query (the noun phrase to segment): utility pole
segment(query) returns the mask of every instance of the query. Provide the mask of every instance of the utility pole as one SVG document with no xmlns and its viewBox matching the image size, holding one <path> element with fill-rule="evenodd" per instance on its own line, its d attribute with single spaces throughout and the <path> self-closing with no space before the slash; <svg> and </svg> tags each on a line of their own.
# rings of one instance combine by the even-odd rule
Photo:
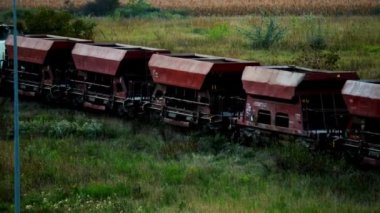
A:
<svg viewBox="0 0 380 213">
<path fill-rule="evenodd" d="M 13 75 L 14 81 L 13 85 L 14 93 L 14 200 L 15 206 L 14 213 L 20 213 L 20 206 L 21 202 L 20 195 L 20 167 L 19 144 L 19 105 L 18 82 L 18 59 L 17 36 L 17 19 L 16 0 L 13 0 L 13 71 Z"/>
</svg>

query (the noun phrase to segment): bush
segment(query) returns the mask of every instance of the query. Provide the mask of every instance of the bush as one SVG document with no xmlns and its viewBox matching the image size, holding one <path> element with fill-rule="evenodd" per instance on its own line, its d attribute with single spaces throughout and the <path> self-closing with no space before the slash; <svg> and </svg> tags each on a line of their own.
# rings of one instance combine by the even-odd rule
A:
<svg viewBox="0 0 380 213">
<path fill-rule="evenodd" d="M 337 68 L 337 62 L 339 61 L 340 57 L 335 51 L 324 51 L 312 49 L 305 49 L 295 60 L 293 63 L 298 65 L 310 67 L 316 69 L 322 69 L 333 70 Z"/>
<path fill-rule="evenodd" d="M 94 34 L 95 23 L 85 19 L 80 19 L 76 18 L 68 12 L 60 11 L 56 11 L 51 9 L 45 8 L 41 8 L 31 13 L 27 14 L 24 20 L 26 33 L 35 34 L 53 34 L 63 36 L 67 36 L 84 38 L 89 39 L 93 38 Z"/>
<path fill-rule="evenodd" d="M 305 29 L 307 32 L 307 39 L 306 37 L 308 47 L 312 48 L 314 50 L 323 50 L 327 48 L 327 43 L 326 39 L 324 35 L 324 32 L 321 27 L 321 20 L 316 18 L 315 16 L 309 15 L 311 16 L 306 16 L 305 23 L 306 27 Z"/>
<path fill-rule="evenodd" d="M 259 26 L 253 26 L 252 30 L 243 31 L 244 36 L 248 39 L 252 48 L 260 48 L 267 49 L 269 48 L 275 44 L 280 42 L 284 37 L 286 32 L 286 29 L 280 26 L 275 18 L 271 17 L 263 19 L 262 20 Z"/>
<path fill-rule="evenodd" d="M 12 10 L 8 10 L 3 12 L 2 12 L 0 16 L 0 22 L 9 23 L 13 22 L 12 21 L 13 14 Z M 34 11 L 30 9 L 17 9 L 17 15 L 18 19 L 24 19 L 28 16 Z"/>
<path fill-rule="evenodd" d="M 120 5 L 119 0 L 95 0 L 95 2 L 90 2 L 85 5 L 79 9 L 79 13 L 83 15 L 87 15 L 100 16 L 109 15 L 113 13 Z"/>
</svg>

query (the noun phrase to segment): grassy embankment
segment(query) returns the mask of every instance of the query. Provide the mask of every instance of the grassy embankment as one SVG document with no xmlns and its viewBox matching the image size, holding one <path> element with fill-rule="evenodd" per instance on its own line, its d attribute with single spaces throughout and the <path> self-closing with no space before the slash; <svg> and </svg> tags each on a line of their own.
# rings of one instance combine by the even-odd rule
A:
<svg viewBox="0 0 380 213">
<path fill-rule="evenodd" d="M 336 212 L 359 211 L 375 212 L 380 210 L 378 177 L 380 172 L 360 170 L 352 167 L 338 159 L 332 159 L 330 155 L 310 152 L 304 148 L 296 145 L 278 145 L 265 148 L 254 147 L 248 148 L 228 143 L 219 136 L 200 136 L 196 133 L 184 134 L 168 128 L 136 122 L 125 122 L 119 119 L 73 111 L 66 109 L 57 109 L 33 103 L 26 103 L 21 106 L 21 120 L 22 205 L 24 211 L 38 212 L 42 211 L 111 212 L 155 212 L 159 211 L 168 212 L 241 212 L 264 211 L 276 212 L 281 211 L 311 212 L 330 211 Z M 12 200 L 12 140 L 3 138 L 0 142 L 1 153 L 0 158 L 0 211 L 10 209 Z M 9 113 L 6 109 L 6 121 L 10 119 Z"/>
</svg>

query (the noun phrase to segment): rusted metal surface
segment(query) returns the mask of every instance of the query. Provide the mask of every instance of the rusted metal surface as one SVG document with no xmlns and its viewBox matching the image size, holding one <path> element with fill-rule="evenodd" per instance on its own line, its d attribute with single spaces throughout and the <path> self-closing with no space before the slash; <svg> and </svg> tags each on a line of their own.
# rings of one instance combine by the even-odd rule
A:
<svg viewBox="0 0 380 213">
<path fill-rule="evenodd" d="M 329 80 L 327 81 L 334 80 L 344 80 L 342 81 L 353 79 L 359 79 L 357 72 L 353 71 L 338 71 L 320 70 L 307 68 L 303 67 L 293 66 L 263 66 L 263 68 L 272 69 L 297 73 L 305 73 L 305 76 L 304 81 L 322 81 Z"/>
<path fill-rule="evenodd" d="M 356 72 L 352 71 L 326 71 L 314 70 L 312 71 L 307 73 L 304 80 L 307 81 L 332 81 L 330 80 L 342 81 L 359 79 L 359 78 Z"/>
<path fill-rule="evenodd" d="M 143 47 L 130 45 L 118 44 L 95 44 L 91 45 L 87 44 L 76 44 L 72 52 L 73 58 L 77 70 L 79 70 L 115 76 L 121 67 L 123 60 L 142 59 L 149 60 L 150 56 L 154 53 L 166 53 L 169 51 L 165 50 Z"/>
<path fill-rule="evenodd" d="M 243 71 L 246 66 L 256 66 L 260 64 L 256 62 L 251 62 L 232 59 L 222 58 L 212 56 L 198 55 L 153 55 L 149 62 L 149 66 L 154 82 L 166 85 L 176 86 L 186 88 L 200 90 L 206 78 L 209 73 L 237 72 L 238 73 Z"/>
<path fill-rule="evenodd" d="M 304 135 L 303 128 L 302 111 L 302 107 L 300 102 L 294 104 L 292 103 L 272 101 L 265 100 L 254 98 L 251 96 L 247 97 L 246 105 L 243 117 L 237 121 L 238 125 L 256 127 L 256 128 L 279 132 L 292 135 Z M 289 123 L 288 127 L 275 126 L 276 113 L 283 113 L 288 115 Z M 271 119 L 269 123 L 270 124 L 266 124 L 258 122 L 258 110 L 268 110 L 271 114 Z"/>
<path fill-rule="evenodd" d="M 380 83 L 373 83 L 348 80 L 342 90 L 342 92 L 344 99 L 349 111 L 351 114 L 360 116 L 378 118 L 380 119 Z"/>
<path fill-rule="evenodd" d="M 300 67 L 286 66 L 264 66 L 260 67 L 246 67 L 242 76 L 243 86 L 247 94 L 275 98 L 290 100 L 296 95 L 296 91 L 302 82 L 306 85 L 312 82 L 322 82 L 324 81 L 343 82 L 349 79 L 358 79 L 358 76 L 356 72 L 344 71 L 328 71 L 314 70 Z M 321 90 L 323 90 L 324 86 L 320 86 Z M 300 91 L 301 93 L 305 91 Z"/>
<path fill-rule="evenodd" d="M 281 133 L 304 136 L 319 134 L 327 134 L 327 129 L 338 129 L 342 127 L 341 118 L 347 113 L 340 93 L 346 79 L 358 79 L 356 72 L 343 72 L 323 71 L 291 66 L 268 66 L 266 67 L 247 67 L 242 75 L 243 87 L 247 94 L 247 99 L 244 114 L 238 121 L 238 125 L 247 126 L 268 131 L 273 131 Z M 265 117 L 265 121 L 260 119 Z"/>
<path fill-rule="evenodd" d="M 94 103 L 88 102 L 84 102 L 83 105 L 83 107 L 97 110 L 101 111 L 105 111 L 106 110 L 106 106 L 104 105 L 92 104 Z"/>
<path fill-rule="evenodd" d="M 301 73 L 277 70 L 264 67 L 246 67 L 242 76 L 243 86 L 247 94 L 254 95 L 264 96 L 276 98 L 287 99 L 291 99 L 294 97 L 296 88 L 301 82 L 305 78 L 305 74 Z"/>
<path fill-rule="evenodd" d="M 50 48 L 52 48 L 54 41 L 36 38 L 30 38 L 21 36 L 17 36 L 18 52 L 18 60 L 38 64 L 44 64 L 47 55 Z M 8 55 L 10 59 L 13 59 L 13 36 L 9 36 L 6 42 L 7 52 L 8 50 Z"/>
<path fill-rule="evenodd" d="M 55 50 L 58 51 L 70 51 L 73 47 L 75 43 L 79 42 L 84 43 L 89 43 L 93 41 L 88 40 L 65 37 L 50 35 L 28 35 L 26 36 L 17 36 L 18 48 L 18 59 L 21 61 L 28 62 L 36 64 L 45 64 L 47 58 L 50 52 Z M 9 59 L 13 59 L 13 36 L 11 35 L 7 37 L 6 46 L 8 53 Z"/>
<path fill-rule="evenodd" d="M 127 52 L 126 50 L 121 50 L 112 48 L 95 46 L 91 45 L 83 44 L 76 44 L 72 52 L 73 59 L 76 69 L 86 71 L 93 72 L 115 76 L 119 68 L 121 62 L 124 58 Z"/>
<path fill-rule="evenodd" d="M 182 121 L 168 118 L 164 118 L 163 120 L 165 124 L 166 123 L 170 125 L 182 127 L 190 127 L 190 122 L 186 121 Z"/>
</svg>

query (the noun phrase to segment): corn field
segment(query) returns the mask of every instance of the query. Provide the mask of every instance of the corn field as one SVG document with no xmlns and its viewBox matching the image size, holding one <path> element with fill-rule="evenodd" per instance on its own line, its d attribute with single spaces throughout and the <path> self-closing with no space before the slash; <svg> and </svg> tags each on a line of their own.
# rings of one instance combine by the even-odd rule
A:
<svg viewBox="0 0 380 213">
<path fill-rule="evenodd" d="M 257 14 L 269 13 L 276 14 L 307 14 L 311 13 L 337 15 L 342 14 L 380 14 L 380 0 L 337 0 L 333 1 L 329 0 L 255 0 L 146 0 L 154 6 L 164 9 L 178 9 L 191 11 L 193 14 L 200 15 L 240 15 L 256 13 Z M 18 7 L 37 7 L 46 6 L 54 8 L 61 8 L 69 5 L 77 7 L 89 2 L 89 0 L 17 0 Z M 11 0 L 2 0 L 0 3 L 0 9 L 11 8 Z M 121 0 L 121 4 L 126 4 L 129 0 Z"/>
<path fill-rule="evenodd" d="M 192 11 L 196 14 L 210 14 L 233 15 L 241 15 L 255 13 L 265 13 L 263 12 L 278 14 L 306 14 L 310 13 L 333 14 L 369 14 L 380 7 L 380 0 L 337 0 L 333 1 L 329 0 L 253 0 L 152 0 L 149 2 L 158 7 L 168 9 L 183 9 Z"/>
</svg>

